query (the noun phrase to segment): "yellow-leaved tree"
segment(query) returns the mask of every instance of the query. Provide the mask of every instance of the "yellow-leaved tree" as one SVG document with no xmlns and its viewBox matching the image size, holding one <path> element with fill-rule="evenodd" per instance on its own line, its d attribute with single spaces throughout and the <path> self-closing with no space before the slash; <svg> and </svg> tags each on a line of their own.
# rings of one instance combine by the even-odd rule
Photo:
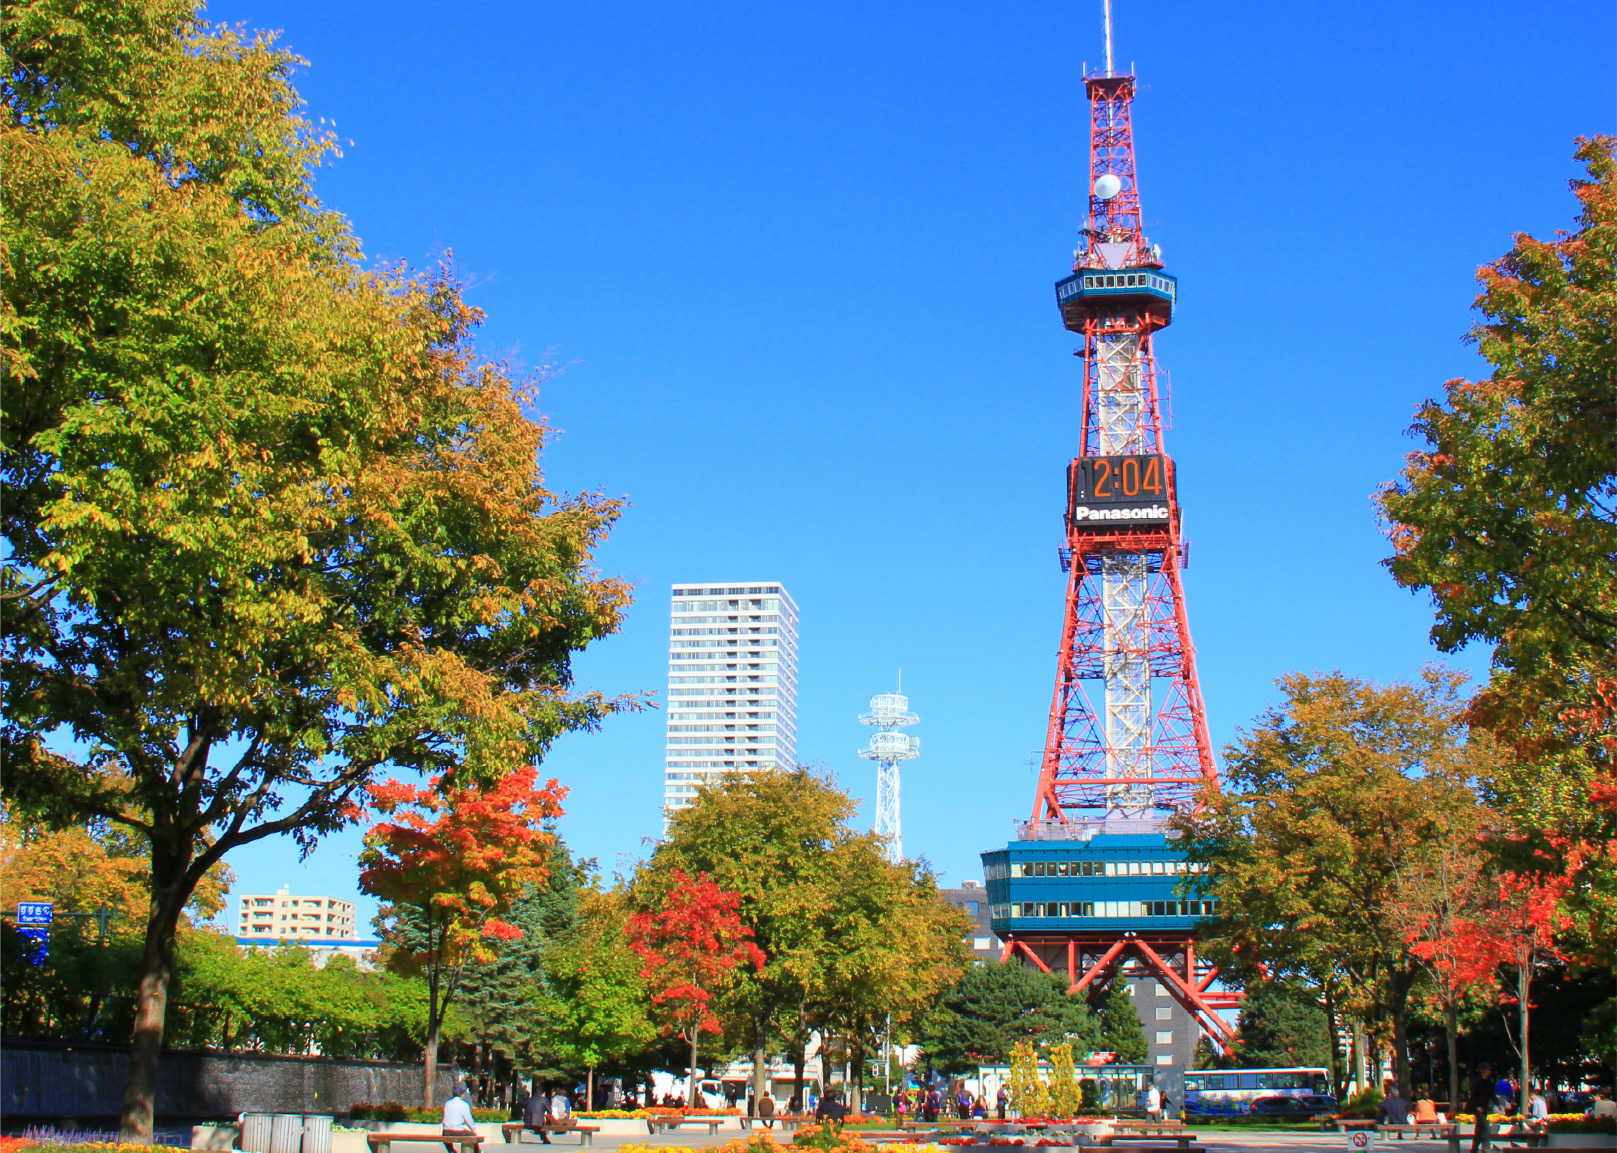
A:
<svg viewBox="0 0 1617 1153">
<path fill-rule="evenodd" d="M 151 888 L 121 1132 L 126 1140 L 149 1139 L 177 923 L 203 877 L 232 849 L 269 836 L 291 835 L 303 850 L 357 817 L 356 799 L 379 770 L 455 775 L 463 788 L 498 780 L 539 759 L 557 734 L 599 723 L 619 703 L 571 691 L 571 653 L 618 627 L 628 588 L 588 567 L 620 504 L 591 495 L 559 499 L 546 490 L 537 460 L 546 429 L 526 414 L 538 383 L 477 359 L 470 337 L 479 320 L 451 277 L 366 266 L 345 221 L 316 200 L 312 177 L 336 143 L 305 119 L 290 77 L 298 61 L 263 37 L 205 24 L 193 0 L 39 0 L 6 5 L 0 192 L 6 264 L 0 340 L 0 479 L 4 484 L 3 634 L 5 795 L 18 819 L 61 826 L 110 821 L 145 841 Z"/>
</svg>

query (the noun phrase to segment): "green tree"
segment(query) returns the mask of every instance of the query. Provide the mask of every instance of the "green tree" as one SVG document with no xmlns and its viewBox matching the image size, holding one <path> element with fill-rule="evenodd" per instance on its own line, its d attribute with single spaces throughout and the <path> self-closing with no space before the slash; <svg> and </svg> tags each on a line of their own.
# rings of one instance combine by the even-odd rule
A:
<svg viewBox="0 0 1617 1153">
<path fill-rule="evenodd" d="M 1073 1046 L 1070 1041 L 1050 1047 L 1051 1072 L 1048 1091 L 1050 1116 L 1060 1118 L 1072 1118 L 1077 1116 L 1083 1104 L 1083 1095 L 1077 1080 Z"/>
<path fill-rule="evenodd" d="M 606 1063 L 622 1062 L 655 1046 L 661 1032 L 649 1014 L 650 988 L 641 973 L 643 962 L 626 944 L 626 932 L 632 911 L 626 890 L 604 892 L 591 887 L 582 891 L 580 930 L 547 955 L 545 984 L 532 986 L 529 999 L 539 1026 L 535 1044 L 562 1062 L 588 1070 L 592 1100 L 594 1069 Z"/>
<path fill-rule="evenodd" d="M 1069 1042 L 1081 1053 L 1104 1049 L 1101 1020 L 1091 1013 L 1083 1000 L 1069 995 L 1065 978 L 1016 963 L 976 962 L 962 974 L 957 984 L 924 1019 L 920 1039 L 926 1055 L 941 1072 L 952 1074 L 974 1072 L 980 1064 L 1009 1063 L 1014 1046 L 1023 1041 L 1045 1048 Z"/>
<path fill-rule="evenodd" d="M 1279 982 L 1260 981 L 1247 986 L 1240 1011 L 1237 1043 L 1240 1063 L 1245 1066 L 1326 1065 L 1331 1062 L 1331 1045 L 1326 1017 L 1316 991 Z"/>
<path fill-rule="evenodd" d="M 580 880 L 588 869 L 575 863 L 558 836 L 550 848 L 545 881 L 527 886 L 503 918 L 523 935 L 505 942 L 490 961 L 469 960 L 461 978 L 457 1007 L 448 1024 L 449 1035 L 475 1042 L 478 1063 L 475 1070 L 488 1077 L 490 1070 L 482 1063 L 497 1048 L 511 1055 L 514 1076 L 519 1065 L 535 1070 L 549 1067 L 555 1058 L 545 1050 L 543 1017 L 534 1013 L 535 998 L 548 997 L 556 987 L 554 969 L 584 929 L 580 900 Z"/>
<path fill-rule="evenodd" d="M 1217 901 L 1217 915 L 1203 922 L 1203 952 L 1239 979 L 1253 981 L 1261 964 L 1275 978 L 1299 978 L 1316 989 L 1329 980 L 1366 1020 L 1392 1036 L 1397 1082 L 1409 1088 L 1407 1032 L 1411 995 L 1421 970 L 1401 903 L 1403 879 L 1419 871 L 1430 848 L 1461 829 L 1477 827 L 1475 779 L 1491 769 L 1492 755 L 1486 742 L 1466 742 L 1458 675 L 1428 668 L 1419 684 L 1380 685 L 1335 673 L 1320 678 L 1291 673 L 1280 681 L 1286 701 L 1268 711 L 1225 752 L 1226 791 L 1207 797 L 1201 812 L 1180 819 L 1188 857 L 1206 867 L 1196 883 Z"/>
<path fill-rule="evenodd" d="M 152 886 L 121 1131 L 128 1141 L 149 1137 L 177 923 L 200 878 L 232 849 L 269 836 L 292 835 L 304 849 L 355 817 L 355 796 L 381 765 L 432 773 L 456 764 L 471 782 L 539 758 L 557 734 L 597 724 L 614 706 L 597 695 L 571 695 L 570 653 L 617 627 L 628 588 L 586 568 L 619 505 L 591 496 L 559 501 L 544 489 L 537 461 L 545 430 L 522 412 L 533 386 L 475 358 L 469 336 L 479 319 L 451 280 L 362 267 L 357 241 L 313 195 L 313 174 L 334 145 L 302 116 L 289 54 L 233 28 L 209 28 L 184 0 L 43 0 L 6 6 L 0 208 L 8 256 L 0 322 L 0 479 L 4 484 L 3 630 L 5 792 L 17 811 L 62 824 L 120 822 L 149 842 Z"/>
<path fill-rule="evenodd" d="M 1138 1064 L 1144 1062 L 1148 1053 L 1147 1043 L 1134 1001 L 1130 996 L 1124 983 L 1120 981 L 1112 985 L 1101 1000 L 1097 1010 L 1100 1021 L 1100 1035 L 1097 1048 L 1103 1051 L 1114 1053 L 1118 1062 L 1125 1064 Z"/>
<path fill-rule="evenodd" d="M 1049 1085 L 1039 1077 L 1039 1056 L 1034 1043 L 1028 1039 L 1015 1041 L 1012 1046 L 1009 1061 L 1010 1067 L 1009 1084 L 1012 1102 L 1019 1118 L 1045 1117 L 1049 1107 Z"/>
<path fill-rule="evenodd" d="M 1446 652 L 1479 640 L 1493 646 L 1492 678 L 1472 703 L 1471 717 L 1515 751 L 1495 776 L 1492 801 L 1522 838 L 1504 847 L 1514 867 L 1571 872 L 1575 882 L 1568 896 L 1586 950 L 1610 965 L 1617 936 L 1617 794 L 1610 783 L 1617 766 L 1617 388 L 1617 344 L 1611 337 L 1617 312 L 1617 165 L 1610 136 L 1577 142 L 1588 177 L 1570 182 L 1582 208 L 1574 231 L 1550 242 L 1517 233 L 1511 252 L 1479 270 L 1478 322 L 1468 336 L 1493 370 L 1487 379 L 1448 381 L 1444 397 L 1421 405 L 1412 430 L 1426 445 L 1410 455 L 1401 480 L 1385 487 L 1378 498 L 1395 551 L 1386 564 L 1402 586 L 1429 591 L 1437 614 L 1432 640 Z"/>
<path fill-rule="evenodd" d="M 834 1030 L 859 1041 L 877 1014 L 891 1013 L 902 1024 L 951 981 L 968 923 L 937 899 L 933 878 L 914 866 L 887 863 L 879 840 L 848 827 L 857 804 L 829 782 L 802 767 L 759 774 L 727 774 L 699 791 L 696 804 L 673 815 L 667 836 L 633 882 L 637 905 L 654 908 L 675 868 L 693 876 L 702 872 L 739 897 L 738 915 L 767 959 L 762 971 L 732 985 L 719 1008 L 720 1015 L 739 1025 L 754 1059 L 754 1093 L 762 1097 L 770 1042 L 781 1038 L 793 1057 L 798 1083 L 803 1081 L 804 1052 L 814 1032 Z"/>
</svg>

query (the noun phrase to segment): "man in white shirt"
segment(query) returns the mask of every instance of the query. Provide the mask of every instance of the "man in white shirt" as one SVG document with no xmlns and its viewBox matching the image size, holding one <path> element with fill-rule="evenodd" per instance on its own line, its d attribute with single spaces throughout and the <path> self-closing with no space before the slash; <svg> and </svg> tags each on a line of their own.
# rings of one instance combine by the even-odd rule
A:
<svg viewBox="0 0 1617 1153">
<path fill-rule="evenodd" d="M 444 1136 L 476 1136 L 477 1132 L 471 1108 L 467 1100 L 469 1093 L 467 1085 L 463 1082 L 458 1082 L 444 1106 L 442 1118 L 442 1132 Z M 448 1153 L 456 1153 L 457 1147 L 454 1143 L 445 1141 L 444 1146 Z"/>
<path fill-rule="evenodd" d="M 1547 1128 L 1548 1120 L 1548 1106 L 1541 1092 L 1533 1091 L 1530 1100 L 1528 1110 L 1528 1127 L 1534 1131 L 1541 1131 Z"/>
<path fill-rule="evenodd" d="M 1162 1107 L 1162 1096 L 1159 1088 L 1152 1084 L 1146 1091 L 1145 1109 L 1148 1120 L 1159 1121 L 1163 1120 Z"/>
</svg>

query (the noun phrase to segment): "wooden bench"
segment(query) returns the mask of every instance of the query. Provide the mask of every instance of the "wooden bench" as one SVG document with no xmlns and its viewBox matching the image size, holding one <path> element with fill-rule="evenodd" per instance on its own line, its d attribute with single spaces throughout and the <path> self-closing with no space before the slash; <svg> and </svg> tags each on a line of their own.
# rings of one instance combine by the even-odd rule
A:
<svg viewBox="0 0 1617 1153">
<path fill-rule="evenodd" d="M 1123 1143 L 1132 1149 L 1140 1149 L 1136 1142 L 1172 1140 L 1180 1150 L 1191 1149 L 1196 1137 L 1194 1133 L 1185 1129 L 1183 1120 L 1141 1121 L 1121 1119 L 1113 1121 L 1113 1134 L 1109 1137 L 1092 1138 L 1094 1143 L 1112 1145 Z"/>
<path fill-rule="evenodd" d="M 484 1137 L 479 1134 L 446 1135 L 442 1134 L 392 1131 L 367 1133 L 367 1145 L 377 1153 L 385 1153 L 394 1141 L 402 1142 L 441 1143 L 459 1147 L 462 1153 L 479 1153 Z"/>
<path fill-rule="evenodd" d="M 1194 1146 L 1196 1135 L 1192 1133 L 1164 1131 L 1153 1136 L 1142 1133 L 1115 1133 L 1108 1137 L 1103 1136 L 1090 1139 L 1092 1143 L 1113 1146 L 1123 1145 L 1131 1150 L 1138 1151 L 1148 1147 L 1148 1143 L 1156 1142 L 1166 1149 L 1170 1140 L 1179 1150 L 1188 1150 Z"/>
<path fill-rule="evenodd" d="M 1120 1118 L 1112 1122 L 1114 1130 L 1124 1130 L 1142 1132 L 1165 1132 L 1182 1130 L 1185 1124 L 1183 1120 L 1176 1119 L 1148 1120 L 1139 1120 Z"/>
<path fill-rule="evenodd" d="M 658 1117 L 647 1117 L 648 1132 L 653 1135 L 687 1125 L 707 1125 L 710 1135 L 717 1135 L 719 1127 L 730 1118 L 726 1116 L 684 1117 L 666 1116 Z"/>
<path fill-rule="evenodd" d="M 814 1121 L 813 1115 L 801 1115 L 778 1113 L 765 1117 L 741 1115 L 738 1119 L 743 1129 L 749 1129 L 756 1124 L 769 1129 L 778 1124 L 783 1132 L 791 1132 L 800 1125 Z"/>
<path fill-rule="evenodd" d="M 1406 1134 L 1418 1137 L 1423 1133 L 1430 1133 L 1432 1140 L 1446 1139 L 1451 1153 L 1460 1153 L 1459 1128 L 1458 1124 L 1453 1122 L 1413 1122 L 1402 1124 L 1377 1124 L 1374 1128 L 1378 1134 L 1398 1134 L 1401 1139 Z"/>
<path fill-rule="evenodd" d="M 561 1135 L 576 1132 L 580 1138 L 580 1145 L 592 1145 L 594 1135 L 600 1131 L 600 1127 L 581 1125 L 570 1121 L 547 1123 L 538 1128 L 532 1128 L 521 1122 L 510 1122 L 502 1124 L 502 1134 L 506 1143 L 522 1143 L 522 1132 L 528 1132 Z"/>
</svg>

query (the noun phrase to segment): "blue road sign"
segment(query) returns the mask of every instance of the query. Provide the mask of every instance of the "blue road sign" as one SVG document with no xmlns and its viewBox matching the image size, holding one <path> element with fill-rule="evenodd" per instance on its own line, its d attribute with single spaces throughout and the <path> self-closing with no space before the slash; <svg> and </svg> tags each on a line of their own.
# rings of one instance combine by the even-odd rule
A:
<svg viewBox="0 0 1617 1153">
<path fill-rule="evenodd" d="M 30 950 L 30 962 L 36 966 L 42 965 L 48 952 L 50 929 L 54 915 L 53 903 L 47 902 L 21 902 L 17 905 L 16 914 L 19 934 L 35 946 Z"/>
<path fill-rule="evenodd" d="M 17 905 L 16 916 L 18 925 L 50 925 L 53 921 L 53 902 L 24 902 Z"/>
</svg>

